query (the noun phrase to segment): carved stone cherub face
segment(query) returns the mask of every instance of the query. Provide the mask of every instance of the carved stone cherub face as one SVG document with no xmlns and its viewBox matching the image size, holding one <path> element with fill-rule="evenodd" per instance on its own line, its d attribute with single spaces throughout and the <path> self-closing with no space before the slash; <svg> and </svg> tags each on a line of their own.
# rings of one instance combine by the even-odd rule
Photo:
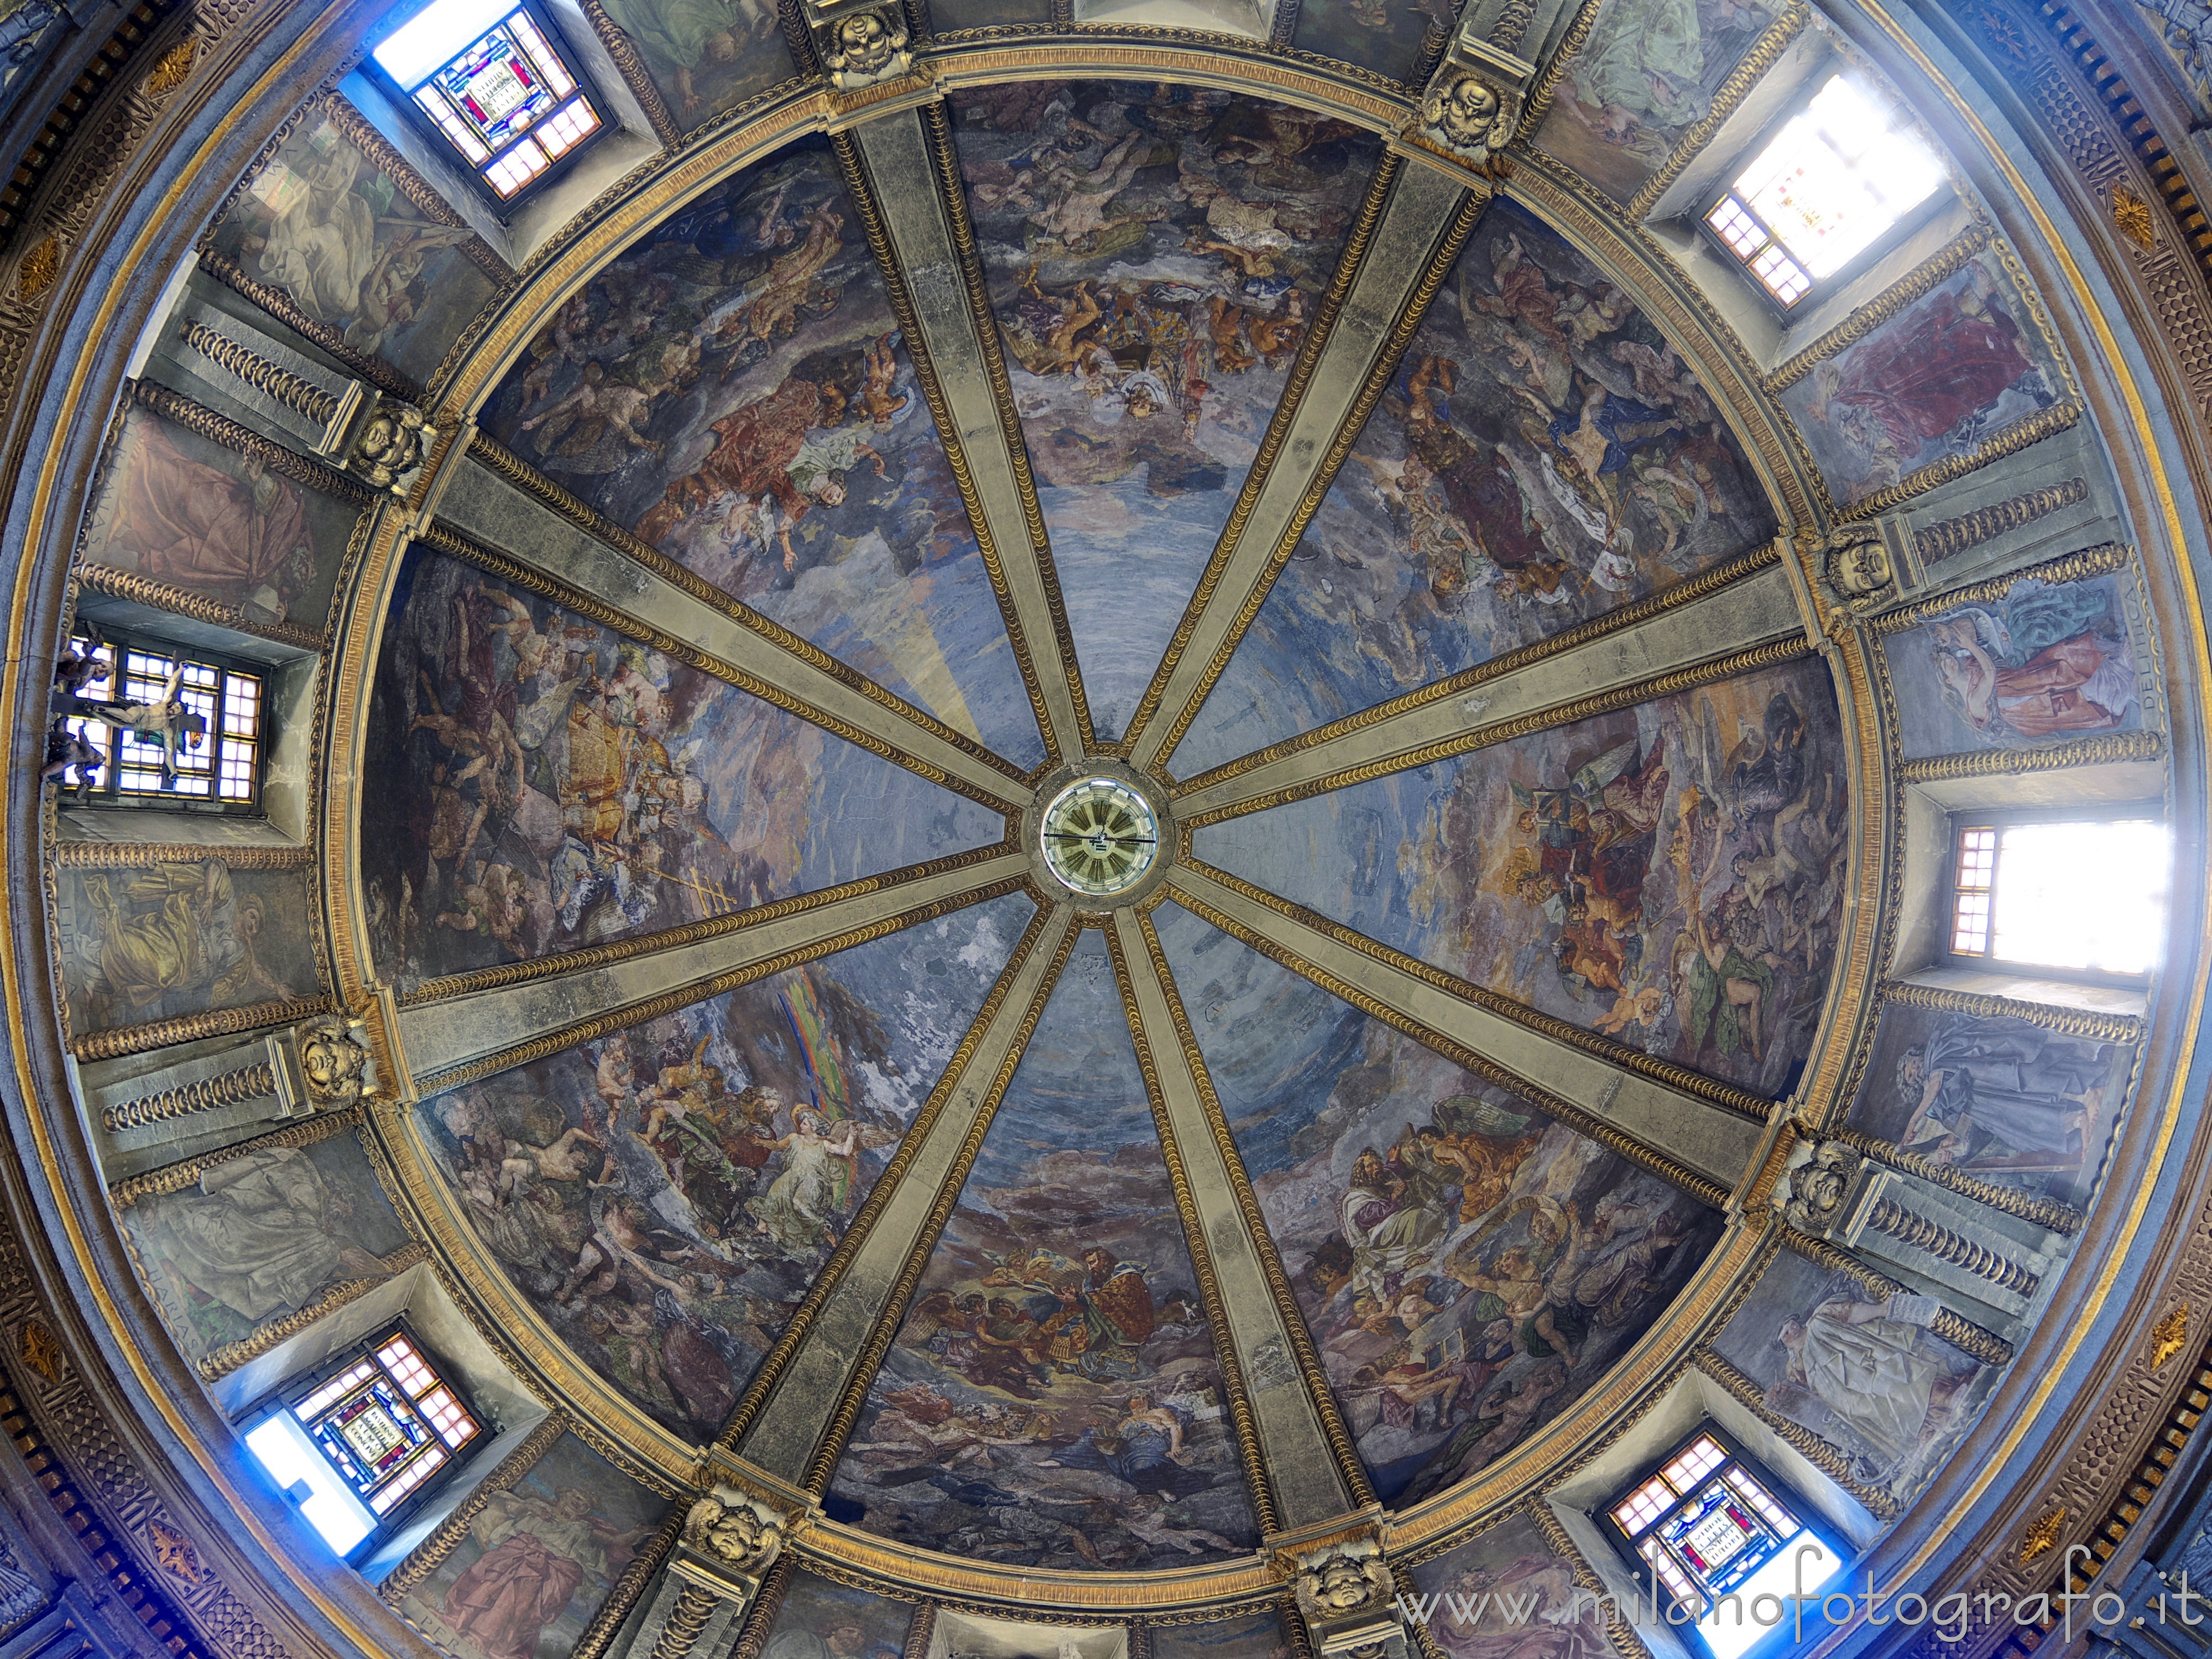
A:
<svg viewBox="0 0 2212 1659">
<path fill-rule="evenodd" d="M 905 43 L 905 31 L 890 21 L 879 12 L 869 11 L 846 17 L 836 24 L 833 68 L 844 74 L 876 75 L 885 70 Z"/>
<path fill-rule="evenodd" d="M 1817 1146 L 1810 1161 L 1790 1171 L 1787 1178 L 1788 1200 L 1784 1206 L 1784 1219 L 1799 1231 L 1815 1232 L 1823 1231 L 1840 1210 L 1861 1162 L 1855 1152 L 1836 1142 L 1825 1142 Z"/>
<path fill-rule="evenodd" d="M 301 1030 L 298 1038 L 299 1060 L 312 1097 L 318 1109 L 329 1109 L 351 1104 L 360 1097 L 368 1056 L 365 1049 L 354 1040 L 345 1022 L 334 1018 L 311 1023 Z"/>
<path fill-rule="evenodd" d="M 1887 548 L 1878 537 L 1843 538 L 1832 550 L 1831 572 L 1838 590 L 1848 597 L 1859 599 L 1879 592 L 1890 586 L 1894 575 Z"/>
<path fill-rule="evenodd" d="M 1486 152 L 1503 144 L 1507 136 L 1499 94 L 1473 75 L 1462 74 L 1438 85 L 1425 102 L 1422 112 L 1424 121 L 1453 148 L 1468 152 Z"/>
<path fill-rule="evenodd" d="M 693 1547 L 714 1555 L 732 1566 L 745 1567 L 763 1565 L 779 1543 L 781 1531 L 771 1522 L 763 1519 L 749 1504 L 726 1504 L 708 1497 L 695 1504 L 687 1519 L 687 1539 Z"/>
<path fill-rule="evenodd" d="M 1358 1607 L 1370 1598 L 1370 1588 L 1364 1563 L 1347 1554 L 1336 1554 L 1324 1559 L 1310 1571 L 1306 1589 L 1314 1605 L 1325 1613 L 1344 1613 Z"/>
</svg>

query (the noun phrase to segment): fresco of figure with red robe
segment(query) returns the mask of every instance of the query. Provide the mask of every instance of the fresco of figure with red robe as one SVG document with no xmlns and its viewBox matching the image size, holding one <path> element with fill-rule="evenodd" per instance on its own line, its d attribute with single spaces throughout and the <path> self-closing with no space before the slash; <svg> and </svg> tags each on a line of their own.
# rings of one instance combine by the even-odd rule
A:
<svg viewBox="0 0 2212 1659">
<path fill-rule="evenodd" d="M 1838 504 L 1848 507 L 1936 462 L 1976 453 L 2000 432 L 2066 396 L 2067 378 L 2041 333 L 2033 307 L 1995 250 L 1985 250 L 1921 300 L 1814 368 L 1783 393 L 1783 403 L 1799 427 Z"/>
</svg>

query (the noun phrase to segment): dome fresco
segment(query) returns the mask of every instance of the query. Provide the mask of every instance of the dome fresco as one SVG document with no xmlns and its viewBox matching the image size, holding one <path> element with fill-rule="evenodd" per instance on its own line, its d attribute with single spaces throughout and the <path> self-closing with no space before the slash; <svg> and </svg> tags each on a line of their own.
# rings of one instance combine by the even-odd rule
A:
<svg viewBox="0 0 2212 1659">
<path fill-rule="evenodd" d="M 2093 1581 L 2136 1609 L 2205 1531 L 2203 987 L 2204 336 L 2212 305 L 2191 132 L 2212 121 L 2188 19 L 1972 3 L 1271 0 L 558 0 L 454 17 L 451 106 L 378 69 L 374 47 L 425 9 L 167 0 L 120 24 L 26 5 L 0 96 L 0 138 L 32 155 L 0 204 L 0 370 L 16 638 L 9 994 L 9 1270 L 0 1290 L 0 1659 L 161 1642 L 181 1659 L 1740 1659 L 1656 1601 L 1661 1571 L 1725 1589 L 1810 1539 L 1869 1585 L 2017 1604 Z M 1943 181 L 1790 307 L 1715 203 L 1837 76 Z M 2110 921 L 2136 886 L 2165 908 L 2149 973 L 2008 956 L 2023 905 Z M 533 98 L 500 30 L 549 41 L 596 136 L 538 122 L 514 193 L 462 138 Z M 2082 864 L 2035 895 L 2008 836 L 2077 819 L 2166 837 L 2170 872 Z M 1959 1639 L 1825 1611 L 1820 1651 L 2024 1656 L 2063 1619 L 1987 1619 Z M 1883 194 L 1848 134 L 1795 189 Z M 2172 1656 L 2100 1613 L 2103 1643 Z"/>
</svg>

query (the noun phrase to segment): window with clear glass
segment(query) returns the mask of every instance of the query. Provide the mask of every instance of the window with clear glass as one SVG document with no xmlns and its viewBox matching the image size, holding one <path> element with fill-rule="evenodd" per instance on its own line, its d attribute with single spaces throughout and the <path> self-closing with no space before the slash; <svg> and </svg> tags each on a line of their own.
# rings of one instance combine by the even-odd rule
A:
<svg viewBox="0 0 2212 1659">
<path fill-rule="evenodd" d="M 557 32 L 532 8 L 507 0 L 436 0 L 374 49 L 372 56 L 402 94 L 502 201 L 513 199 L 543 180 L 604 130 L 605 124 L 580 77 L 559 47 Z"/>
<path fill-rule="evenodd" d="M 99 783 L 85 799 L 145 805 L 145 797 L 203 802 L 240 811 L 258 807 L 264 746 L 264 683 L 263 676 L 222 661 L 179 653 L 169 643 L 110 633 L 98 642 L 82 632 L 71 640 L 71 649 L 102 670 L 89 682 L 76 705 L 155 705 L 166 700 L 173 676 L 176 681 L 175 696 L 190 717 L 170 738 L 151 727 L 131 728 L 62 708 L 69 727 L 91 743 L 103 757 Z"/>
<path fill-rule="evenodd" d="M 1943 179 L 1942 164 L 1898 108 L 1884 106 L 1852 77 L 1832 76 L 1797 115 L 1790 119 L 1707 210 L 1704 222 L 1781 307 L 1790 308 L 1867 250 L 1934 193 Z"/>
<path fill-rule="evenodd" d="M 464 1453 L 486 1437 L 486 1425 L 459 1389 L 444 1376 L 404 1324 L 396 1324 L 349 1355 L 290 1386 L 284 1395 L 246 1435 L 246 1444 L 265 1471 L 340 1556 L 346 1556 L 399 1521 L 458 1468 Z"/>
<path fill-rule="evenodd" d="M 1633 1565 L 1657 1578 L 1659 1602 L 1674 1627 L 1690 1629 L 1711 1659 L 1739 1659 L 1778 1628 L 1747 1613 L 1760 1596 L 1794 1594 L 1801 1579 L 1806 1594 L 1818 1594 L 1840 1577 L 1846 1565 L 1841 1553 L 1800 1516 L 1795 1498 L 1771 1475 L 1709 1425 L 1674 1449 L 1658 1466 L 1617 1495 L 1604 1513 L 1615 1544 Z"/>
<path fill-rule="evenodd" d="M 2165 928 L 2171 847 L 2166 824 L 2148 811 L 2098 819 L 2027 815 L 1957 815 L 1953 819 L 1948 957 L 1955 963 L 2015 966 L 2075 976 L 2142 981 L 2157 960 Z"/>
</svg>

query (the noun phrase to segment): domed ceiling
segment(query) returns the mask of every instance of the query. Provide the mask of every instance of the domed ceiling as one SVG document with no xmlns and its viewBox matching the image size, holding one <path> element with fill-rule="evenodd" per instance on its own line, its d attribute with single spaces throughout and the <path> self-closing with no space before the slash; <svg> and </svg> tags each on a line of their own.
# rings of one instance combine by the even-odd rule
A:
<svg viewBox="0 0 2212 1659">
<path fill-rule="evenodd" d="M 694 1498 L 758 1504 L 791 1539 L 743 1639 L 916 1653 L 909 1601 L 1073 1620 L 1152 1609 L 1147 1648 L 1304 1649 L 1278 1604 L 1304 1549 L 1366 1540 L 1409 1592 L 1495 1583 L 1620 1586 L 1586 1512 L 1704 1414 L 1756 1449 L 1869 1559 L 1923 1547 L 2033 1414 L 2020 1361 L 2094 1316 L 2136 1226 L 2100 1200 L 2156 1173 L 2185 1050 L 2148 1034 L 2197 981 L 2193 951 L 2146 988 L 2068 985 L 1943 965 L 1944 812 L 2141 801 L 2185 833 L 2197 795 L 2172 776 L 2199 665 L 2173 643 L 2181 542 L 2057 234 L 1965 132 L 1919 47 L 1788 4 L 1214 7 L 1095 17 L 987 0 L 888 9 L 879 62 L 795 8 L 588 0 L 552 10 L 620 127 L 534 204 L 501 219 L 333 39 L 212 197 L 109 409 L 89 402 L 71 620 L 261 665 L 270 711 L 261 817 L 52 800 L 43 823 L 54 1012 L 82 1119 L 44 1127 L 89 1264 L 118 1264 L 112 1343 L 191 1380 L 169 1425 L 323 1614 L 383 1641 L 221 1437 L 274 1389 L 403 1313 L 470 1382 L 499 1440 L 363 1572 L 417 1635 L 464 1659 L 699 1638 L 647 1575 L 704 1548 Z M 1695 231 L 1728 167 L 1835 72 L 1918 99 L 1954 170 L 1922 216 L 1791 318 Z M 483 1601 L 495 1551 L 520 1528 L 574 1569 L 535 1626 Z M 428 421 L 394 483 L 356 443 L 355 407 Z M 1821 1322 L 1870 1333 L 1887 1370 L 1863 1385 L 1807 1359 Z M 349 1041 L 374 1057 L 360 1099 L 283 1070 Z M 1499 120 L 1471 139 L 1437 101 L 1480 69 Z M 1979 1079 L 1978 1127 L 1936 1141 L 1943 1078 Z M 1649 1636 L 1590 1613 L 1588 1641 L 1633 1654 Z"/>
</svg>

